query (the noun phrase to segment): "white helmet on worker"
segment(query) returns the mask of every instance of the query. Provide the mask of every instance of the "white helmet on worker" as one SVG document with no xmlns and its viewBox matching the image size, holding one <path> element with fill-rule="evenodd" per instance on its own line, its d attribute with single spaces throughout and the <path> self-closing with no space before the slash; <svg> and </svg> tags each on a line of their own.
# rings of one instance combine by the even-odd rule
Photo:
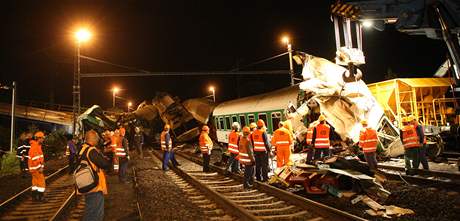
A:
<svg viewBox="0 0 460 221">
<path fill-rule="evenodd" d="M 238 131 L 240 130 L 240 124 L 237 122 L 233 122 L 231 127 L 232 127 L 233 130 Z"/>
</svg>

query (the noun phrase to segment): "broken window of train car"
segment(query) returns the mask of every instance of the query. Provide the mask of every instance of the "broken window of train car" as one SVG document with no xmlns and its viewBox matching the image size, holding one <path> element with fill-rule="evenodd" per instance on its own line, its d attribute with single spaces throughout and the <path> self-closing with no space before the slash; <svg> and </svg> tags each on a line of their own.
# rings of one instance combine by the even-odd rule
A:
<svg viewBox="0 0 460 221">
<path fill-rule="evenodd" d="M 279 112 L 275 112 L 271 113 L 271 121 L 273 129 L 274 131 L 276 127 L 277 129 L 278 127 L 278 125 L 281 120 L 281 113 Z"/>
<path fill-rule="evenodd" d="M 219 120 L 220 129 L 223 130 L 225 129 L 224 125 L 224 121 L 223 117 L 220 117 Z"/>
<path fill-rule="evenodd" d="M 249 114 L 248 116 L 249 124 L 253 122 L 255 122 L 255 118 L 254 114 Z"/>
<path fill-rule="evenodd" d="M 232 123 L 235 122 L 237 122 L 237 118 L 234 114 L 234 116 L 232 116 Z"/>
<path fill-rule="evenodd" d="M 226 126 L 225 129 L 231 129 L 230 118 L 229 116 L 226 116 L 225 119 Z"/>
<path fill-rule="evenodd" d="M 240 120 L 241 127 L 247 126 L 246 125 L 246 119 L 244 115 L 241 115 L 239 116 Z"/>
</svg>

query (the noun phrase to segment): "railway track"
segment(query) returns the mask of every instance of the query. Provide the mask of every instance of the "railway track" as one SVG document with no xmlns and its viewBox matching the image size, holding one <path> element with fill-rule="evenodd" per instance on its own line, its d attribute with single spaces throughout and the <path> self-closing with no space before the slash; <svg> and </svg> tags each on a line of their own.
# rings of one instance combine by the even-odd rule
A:
<svg viewBox="0 0 460 221">
<path fill-rule="evenodd" d="M 405 168 L 396 166 L 384 165 L 377 165 L 381 172 L 382 171 L 384 176 L 391 179 L 401 179 L 407 183 L 420 185 L 437 187 L 450 190 L 454 190 L 460 192 L 460 173 L 453 173 L 449 172 L 428 170 L 416 169 L 415 171 L 416 175 L 405 175 Z"/>
<path fill-rule="evenodd" d="M 180 187 L 197 203 L 201 203 L 202 208 L 207 206 L 210 210 L 205 212 L 211 219 L 226 220 L 366 220 L 359 217 L 307 199 L 262 183 L 255 183 L 253 189 L 248 191 L 244 191 L 241 176 L 225 175 L 223 170 L 211 165 L 212 173 L 203 173 L 200 161 L 182 154 L 176 156 L 182 165 L 173 169 L 174 173 L 167 172 Z M 161 154 L 157 151 L 153 151 L 154 155 L 161 160 Z"/>
<path fill-rule="evenodd" d="M 0 220 L 58 220 L 63 219 L 64 214 L 68 216 L 64 220 L 79 220 L 83 214 L 82 208 L 84 207 L 83 202 L 79 202 L 76 208 L 71 211 L 73 211 L 71 215 L 66 212 L 76 197 L 76 193 L 74 189 L 73 181 L 71 176 L 67 174 L 67 166 L 46 177 L 46 183 L 47 183 L 45 195 L 46 201 L 44 202 L 33 202 L 30 193 L 31 186 L 27 188 L 0 204 Z"/>
</svg>

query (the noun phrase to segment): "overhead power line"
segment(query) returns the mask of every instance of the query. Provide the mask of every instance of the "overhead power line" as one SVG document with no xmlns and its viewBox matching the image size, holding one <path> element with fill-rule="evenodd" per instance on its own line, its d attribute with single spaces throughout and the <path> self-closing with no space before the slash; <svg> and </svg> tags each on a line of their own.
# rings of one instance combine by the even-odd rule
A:
<svg viewBox="0 0 460 221">
<path fill-rule="evenodd" d="M 249 71 L 233 72 L 229 71 L 225 72 L 220 71 L 202 72 L 138 72 L 114 73 L 116 72 L 108 73 L 82 73 L 80 76 L 83 78 L 111 77 L 129 77 L 152 76 L 208 76 L 212 75 L 216 76 L 231 75 L 283 75 L 288 74 L 288 70 L 270 70 L 266 71 Z"/>
</svg>

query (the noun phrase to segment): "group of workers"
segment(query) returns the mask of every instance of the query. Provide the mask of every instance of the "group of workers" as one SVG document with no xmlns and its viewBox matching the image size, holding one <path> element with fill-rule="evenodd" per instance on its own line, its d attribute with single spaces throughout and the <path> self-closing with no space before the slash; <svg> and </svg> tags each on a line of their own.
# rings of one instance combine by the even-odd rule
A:
<svg viewBox="0 0 460 221">
<path fill-rule="evenodd" d="M 402 121 L 403 126 L 400 130 L 400 138 L 403 144 L 405 151 L 405 162 L 406 174 L 410 175 L 415 173 L 414 169 L 418 169 L 421 163 L 424 170 L 428 170 L 429 166 L 426 154 L 427 145 L 426 141 L 426 137 L 424 133 L 424 127 L 418 123 L 417 118 L 411 115 L 410 116 L 403 118 Z"/>
</svg>

